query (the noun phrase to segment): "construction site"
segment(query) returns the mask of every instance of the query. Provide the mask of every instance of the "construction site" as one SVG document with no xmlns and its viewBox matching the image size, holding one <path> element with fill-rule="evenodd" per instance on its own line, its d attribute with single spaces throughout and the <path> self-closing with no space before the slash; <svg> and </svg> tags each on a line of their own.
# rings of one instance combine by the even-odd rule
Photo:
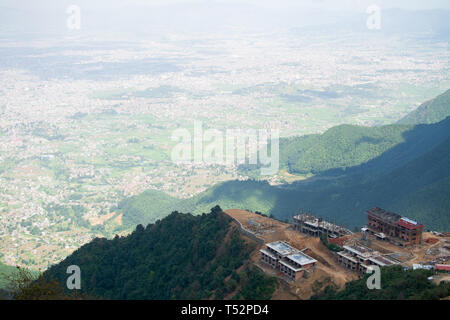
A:
<svg viewBox="0 0 450 320">
<path fill-rule="evenodd" d="M 287 223 L 272 219 L 262 215 L 243 210 L 232 209 L 225 211 L 240 227 L 243 232 L 258 242 L 260 246 L 251 254 L 251 260 L 257 267 L 267 274 L 278 278 L 280 285 L 274 295 L 274 299 L 308 299 L 330 284 L 338 288 L 343 288 L 348 281 L 355 280 L 365 273 L 368 267 L 372 265 L 383 267 L 393 265 L 402 265 L 405 269 L 412 268 L 435 268 L 436 265 L 445 270 L 450 262 L 450 234 L 442 233 L 422 232 L 421 237 L 422 242 L 406 246 L 379 238 L 366 227 L 361 228 L 361 232 L 353 232 L 336 224 L 321 220 L 313 215 L 300 214 L 296 220 L 292 219 L 292 223 Z M 339 246 L 342 250 L 338 252 L 330 251 L 320 238 L 323 233 L 328 234 L 329 242 Z M 448 281 L 448 275 L 441 275 L 436 277 L 437 281 Z M 308 231 L 299 227 L 299 220 L 302 225 L 308 225 Z"/>
<path fill-rule="evenodd" d="M 292 225 L 294 229 L 302 233 L 315 237 L 322 237 L 322 235 L 326 235 L 329 238 L 337 238 L 348 235 L 353 234 L 350 230 L 331 222 L 326 221 L 319 217 L 306 213 L 302 212 L 298 215 L 292 217 Z"/>
<path fill-rule="evenodd" d="M 379 240 L 388 241 L 400 246 L 408 246 L 421 244 L 424 226 L 415 221 L 392 212 L 390 212 L 378 207 L 374 207 L 366 211 L 368 218 L 367 230 L 376 236 Z"/>
<path fill-rule="evenodd" d="M 287 279 L 294 282 L 304 276 L 308 272 L 313 272 L 317 261 L 299 250 L 282 241 L 274 241 L 276 242 L 267 243 L 265 249 L 260 249 L 261 257 L 261 262 L 266 264 L 272 268 L 281 271 Z"/>
</svg>

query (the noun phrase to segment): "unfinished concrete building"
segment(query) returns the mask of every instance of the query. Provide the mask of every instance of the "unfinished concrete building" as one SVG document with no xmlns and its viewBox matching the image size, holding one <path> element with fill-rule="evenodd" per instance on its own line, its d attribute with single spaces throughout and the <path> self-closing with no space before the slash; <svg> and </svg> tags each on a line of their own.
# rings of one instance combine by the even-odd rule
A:
<svg viewBox="0 0 450 320">
<path fill-rule="evenodd" d="M 368 228 L 371 233 L 375 235 L 377 239 L 391 242 L 400 246 L 408 246 L 422 243 L 422 234 L 424 226 L 417 223 L 417 222 L 405 217 L 402 217 L 395 213 L 384 210 L 378 207 L 374 207 L 366 212 L 368 216 Z"/>
<path fill-rule="evenodd" d="M 374 250 L 365 246 L 358 244 L 343 245 L 343 251 L 337 253 L 337 259 L 339 263 L 348 269 L 356 272 L 360 274 L 366 273 L 368 266 L 375 265 L 381 267 L 389 266 L 391 265 L 400 264 L 400 262 L 390 256 L 381 254 Z"/>
<path fill-rule="evenodd" d="M 305 271 L 310 271 L 314 270 L 317 260 L 310 257 L 299 250 L 282 241 L 275 241 L 277 242 L 267 243 L 265 248 L 260 250 L 261 256 L 261 262 L 267 264 L 273 268 L 279 270 L 285 277 L 291 281 L 295 281 L 303 276 Z"/>
<path fill-rule="evenodd" d="M 324 233 L 330 238 L 338 238 L 343 236 L 352 234 L 351 231 L 343 227 L 326 221 L 311 215 L 303 213 L 293 217 L 292 221 L 293 229 L 305 234 L 315 237 L 321 237 Z"/>
</svg>

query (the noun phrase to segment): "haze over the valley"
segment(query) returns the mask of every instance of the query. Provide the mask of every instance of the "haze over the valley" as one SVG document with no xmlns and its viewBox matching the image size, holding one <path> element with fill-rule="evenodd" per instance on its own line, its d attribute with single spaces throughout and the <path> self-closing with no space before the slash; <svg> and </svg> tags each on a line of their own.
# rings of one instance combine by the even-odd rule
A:
<svg viewBox="0 0 450 320">
<path fill-rule="evenodd" d="M 277 129 L 282 137 L 321 133 L 334 126 L 342 124 L 377 126 L 395 123 L 422 103 L 450 89 L 449 63 L 450 5 L 449 1 L 376 1 L 380 12 L 380 25 L 370 29 L 367 23 L 374 11 L 367 12 L 373 1 L 272 1 L 126 1 L 26 1 L 0 0 L 0 261 L 10 265 L 24 265 L 37 269 L 61 260 L 77 248 L 97 236 L 111 237 L 121 230 L 121 217 L 115 215 L 118 204 L 124 199 L 149 189 L 161 191 L 177 198 L 189 198 L 222 181 L 249 179 L 234 166 L 203 163 L 176 164 L 171 159 L 171 151 L 175 143 L 170 136 L 179 128 L 193 129 L 195 121 L 201 121 L 205 128 L 224 130 L 232 128 Z M 271 183 L 284 178 L 276 175 L 267 178 Z M 70 20 L 79 12 L 79 25 Z"/>
</svg>

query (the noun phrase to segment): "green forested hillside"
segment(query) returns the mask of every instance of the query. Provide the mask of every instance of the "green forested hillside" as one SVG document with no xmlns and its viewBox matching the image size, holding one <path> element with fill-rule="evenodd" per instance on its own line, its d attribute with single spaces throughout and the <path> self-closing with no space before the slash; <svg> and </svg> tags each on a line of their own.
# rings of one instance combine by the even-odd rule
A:
<svg viewBox="0 0 450 320">
<path fill-rule="evenodd" d="M 8 275 L 9 276 L 13 274 L 17 271 L 17 268 L 15 267 L 6 265 L 0 262 L 0 289 L 4 289 L 7 284 L 8 280 L 7 282 Z"/>
<path fill-rule="evenodd" d="M 313 299 L 332 300 L 438 300 L 450 296 L 450 283 L 441 281 L 441 285 L 437 285 L 429 281 L 428 277 L 433 275 L 433 271 L 421 270 L 411 270 L 405 271 L 402 266 L 392 266 L 394 267 L 382 268 L 381 273 L 381 290 L 369 290 L 366 283 L 368 275 L 360 279 L 353 281 L 347 283 L 345 289 L 337 293 L 333 287 L 328 287 L 321 293 L 311 298 Z"/>
<path fill-rule="evenodd" d="M 299 174 L 318 173 L 332 169 L 343 169 L 364 163 L 380 155 L 397 144 L 404 142 L 404 133 L 411 129 L 411 126 L 392 125 L 380 127 L 365 127 L 349 125 L 341 125 L 330 129 L 321 135 L 312 135 L 301 137 L 295 137 L 282 140 L 280 144 L 280 159 L 281 167 L 293 174 Z"/>
<path fill-rule="evenodd" d="M 450 230 L 450 196 L 450 138 L 431 151 L 394 169 L 367 175 L 359 173 L 334 178 L 330 177 L 324 177 L 320 180 L 300 182 L 287 188 L 271 187 L 264 183 L 232 182 L 218 186 L 209 192 L 217 195 L 216 202 L 224 206 L 228 203 L 232 203 L 228 189 L 234 190 L 234 194 L 240 194 L 239 198 L 233 197 L 234 203 L 239 208 L 247 208 L 271 214 L 281 219 L 290 218 L 293 212 L 297 211 L 301 208 L 313 211 L 317 214 L 331 218 L 349 227 L 359 226 L 366 223 L 366 217 L 364 211 L 375 205 L 396 211 L 400 214 L 419 220 L 431 229 L 446 231 Z M 260 205 L 253 207 L 250 203 L 259 203 L 253 199 L 249 202 L 245 200 L 247 194 L 257 195 L 261 194 Z M 236 203 L 242 200 L 241 204 Z M 206 199 L 201 199 L 200 203 Z"/>
<path fill-rule="evenodd" d="M 292 174 L 297 174 L 302 175 L 323 173 L 330 170 L 341 171 L 353 166 L 362 164 L 380 155 L 391 148 L 403 142 L 405 133 L 411 130 L 414 126 L 402 125 L 391 125 L 379 127 L 366 127 L 351 125 L 342 125 L 331 128 L 322 134 L 316 134 L 296 137 L 284 138 L 280 139 L 280 168 Z M 239 169 L 241 173 L 255 178 L 259 177 L 259 166 L 255 165 L 241 165 Z"/>
<path fill-rule="evenodd" d="M 413 126 L 420 124 L 431 124 L 440 122 L 450 116 L 450 89 L 445 93 L 423 104 L 396 124 L 378 127 L 367 127 L 351 125 L 342 125 L 331 128 L 324 133 L 280 139 L 280 168 L 285 170 L 292 174 L 298 174 L 303 175 L 312 173 L 316 174 L 334 170 L 338 173 L 349 168 L 363 164 L 379 156 L 409 139 L 423 138 L 428 139 L 428 143 L 436 145 L 444 140 L 439 140 L 440 135 L 426 133 L 427 127 L 418 128 Z M 240 167 L 242 173 L 255 177 L 259 177 L 259 170 L 257 166 L 244 165 Z M 445 137 L 449 136 L 447 131 Z"/>
<path fill-rule="evenodd" d="M 271 214 L 280 219 L 289 219 L 291 215 L 301 209 L 310 210 L 321 216 L 328 217 L 351 228 L 367 223 L 363 212 L 372 206 L 377 205 L 421 221 L 430 229 L 443 230 L 450 230 L 450 183 L 450 147 L 449 143 L 450 129 L 450 117 L 437 124 L 416 126 L 404 134 L 405 141 L 366 163 L 349 168 L 338 175 L 325 172 L 307 180 L 279 187 L 274 187 L 265 182 L 253 181 L 231 181 L 220 184 L 188 200 L 169 199 L 163 193 L 163 203 L 167 203 L 171 209 L 200 213 L 217 204 L 225 209 L 239 208 Z M 131 214 L 130 221 L 139 222 L 153 221 L 166 211 L 158 211 L 159 205 L 155 192 L 142 194 L 125 201 L 122 207 L 125 219 Z"/>
<path fill-rule="evenodd" d="M 219 204 L 223 209 L 239 208 L 271 214 L 280 219 L 288 219 L 295 213 L 302 209 L 313 211 L 317 214 L 332 219 L 350 228 L 366 224 L 366 217 L 363 213 L 369 208 L 376 205 L 420 221 L 430 229 L 445 231 L 450 231 L 450 197 L 450 139 L 424 155 L 401 166 L 381 173 L 377 172 L 371 175 L 354 174 L 337 177 L 325 177 L 311 181 L 302 182 L 288 186 L 274 187 L 265 182 L 251 181 L 231 181 L 220 184 L 193 198 L 179 203 L 180 208 L 187 207 L 193 207 L 193 213 L 200 213 L 204 208 Z M 152 210 L 140 210 L 142 220 L 150 219 Z"/>
<path fill-rule="evenodd" d="M 280 140 L 280 167 L 297 174 L 316 173 L 313 178 L 280 187 L 273 187 L 264 182 L 252 181 L 231 181 L 220 184 L 190 199 L 181 200 L 170 197 L 161 192 L 150 191 L 123 201 L 119 207 L 119 211 L 124 212 L 125 227 L 154 221 L 170 211 L 179 210 L 187 212 L 200 213 L 217 204 L 225 209 L 240 208 L 272 214 L 281 219 L 288 218 L 300 209 L 315 211 L 319 215 L 325 216 L 349 227 L 358 226 L 365 223 L 364 211 L 368 208 L 377 205 L 421 221 L 430 229 L 450 230 L 450 202 L 449 198 L 450 190 L 449 154 L 450 116 L 438 123 L 413 125 L 392 125 L 372 128 L 344 125 L 333 128 L 321 135 L 311 135 Z M 422 115 L 428 119 L 434 114 L 445 115 L 438 110 L 448 110 L 446 106 L 450 93 L 448 92 L 424 104 Z M 247 167 L 241 167 L 244 172 L 257 177 L 258 169 Z"/>
<path fill-rule="evenodd" d="M 23 268 L 19 270 L 16 266 L 12 266 L 6 265 L 0 262 L 0 300 L 10 295 L 10 292 L 6 292 L 11 289 L 11 283 L 13 279 L 17 279 L 20 273 L 25 273 L 34 279 L 38 277 L 40 273 L 39 271 L 31 270 Z"/>
<path fill-rule="evenodd" d="M 410 130 L 404 132 L 403 135 L 404 142 L 396 145 L 377 157 L 359 166 L 348 168 L 345 172 L 345 174 L 363 173 L 364 174 L 373 174 L 378 171 L 381 172 L 396 168 L 428 152 L 443 142 L 450 137 L 450 116 L 439 123 L 427 125 L 416 125 Z"/>
<path fill-rule="evenodd" d="M 118 210 L 123 213 L 123 225 L 127 227 L 133 227 L 139 224 L 143 224 L 145 225 L 149 223 L 154 222 L 158 219 L 162 218 L 172 211 L 181 210 L 188 212 L 187 204 L 182 202 L 182 200 L 172 197 L 161 191 L 152 190 L 148 190 L 139 195 L 124 199 L 118 206 Z"/>
<path fill-rule="evenodd" d="M 268 212 L 272 209 L 284 192 L 282 189 L 275 188 L 271 186 L 266 182 L 247 180 L 249 181 L 229 181 L 221 183 L 190 199 L 177 199 L 169 196 L 162 192 L 145 192 L 139 195 L 123 200 L 119 206 L 119 212 L 123 213 L 123 227 L 128 228 L 133 227 L 138 223 L 144 224 L 151 223 L 167 215 L 167 212 L 177 211 L 190 212 L 194 214 L 200 214 L 217 205 L 227 209 L 234 208 L 239 208 L 248 209 L 254 211 Z M 161 197 L 162 201 L 158 201 Z"/>
<path fill-rule="evenodd" d="M 83 293 L 93 297 L 113 299 L 220 299 L 225 298 L 270 299 L 275 288 L 276 279 L 265 276 L 248 263 L 250 252 L 256 247 L 255 243 L 243 239 L 237 226 L 231 223 L 231 218 L 222 212 L 219 207 L 214 207 L 210 213 L 196 216 L 174 212 L 165 218 L 145 227 L 138 225 L 135 231 L 127 237 L 117 237 L 112 240 L 96 239 L 80 248 L 59 264 L 51 267 L 44 276 L 57 278 L 61 283 L 65 283 L 67 265 L 79 265 L 82 271 L 81 284 Z"/>
<path fill-rule="evenodd" d="M 409 114 L 399 121 L 400 124 L 429 124 L 438 122 L 450 116 L 450 89 L 444 93 L 433 99 L 422 104 L 414 111 Z"/>
</svg>

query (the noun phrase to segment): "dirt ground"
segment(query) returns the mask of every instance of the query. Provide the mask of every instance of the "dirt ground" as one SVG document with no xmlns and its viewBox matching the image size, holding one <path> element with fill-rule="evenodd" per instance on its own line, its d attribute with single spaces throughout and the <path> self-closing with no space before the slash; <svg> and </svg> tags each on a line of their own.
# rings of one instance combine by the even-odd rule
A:
<svg viewBox="0 0 450 320">
<path fill-rule="evenodd" d="M 302 278 L 293 283 L 289 283 L 282 280 L 279 281 L 280 285 L 273 295 L 273 299 L 285 300 L 288 299 L 308 299 L 313 295 L 328 285 L 332 284 L 340 288 L 344 286 L 346 282 L 357 279 L 357 274 L 346 269 L 337 263 L 333 255 L 321 242 L 319 238 L 309 237 L 292 230 L 288 224 L 246 211 L 235 209 L 226 211 L 226 213 L 240 222 L 244 228 L 252 231 L 266 242 L 271 242 L 281 240 L 300 250 L 305 250 L 304 252 L 318 261 L 316 268 L 307 278 Z M 252 262 L 269 274 L 275 276 L 280 276 L 276 271 L 259 263 L 260 257 L 259 249 L 254 251 L 251 257 Z M 260 224 L 260 229 L 256 228 L 248 223 L 249 219 L 253 219 L 253 221 Z"/>
<path fill-rule="evenodd" d="M 438 275 L 434 275 L 433 278 L 433 282 L 438 285 L 442 282 L 450 282 L 450 274 L 440 274 Z"/>
<path fill-rule="evenodd" d="M 338 264 L 333 253 L 328 250 L 321 242 L 319 238 L 313 238 L 295 231 L 291 229 L 290 225 L 267 217 L 243 210 L 232 209 L 225 212 L 229 215 L 240 222 L 243 227 L 263 239 L 266 243 L 281 240 L 304 252 L 318 261 L 316 268 L 307 278 L 301 278 L 294 283 L 281 280 L 282 275 L 259 262 L 260 258 L 259 248 L 252 253 L 251 261 L 266 273 L 278 277 L 280 284 L 274 294 L 272 299 L 308 299 L 313 295 L 331 284 L 343 289 L 346 282 L 357 279 L 358 275 Z M 376 240 L 374 236 L 369 236 L 370 241 L 363 244 L 383 254 L 391 254 L 404 265 L 411 266 L 416 263 L 424 264 L 431 261 L 437 261 L 441 263 L 448 263 L 450 256 L 450 234 L 439 236 L 427 232 L 423 233 L 423 244 L 409 248 L 405 248 L 397 246 L 388 242 Z M 360 233 L 354 233 L 348 241 L 360 241 L 362 237 Z M 428 243 L 424 240 L 433 238 L 435 243 Z"/>
<path fill-rule="evenodd" d="M 443 259 L 438 263 L 448 263 L 450 256 L 450 237 L 443 237 L 434 235 L 429 232 L 424 232 L 422 244 L 411 247 L 400 247 L 385 241 L 380 241 L 371 236 L 369 247 L 382 253 L 395 253 L 397 259 L 405 265 L 410 267 L 414 264 L 426 264 L 432 261 L 436 261 L 438 258 Z M 430 238 L 435 239 L 436 243 L 427 243 L 425 240 Z M 353 237 L 358 237 L 358 234 L 354 234 Z"/>
</svg>

